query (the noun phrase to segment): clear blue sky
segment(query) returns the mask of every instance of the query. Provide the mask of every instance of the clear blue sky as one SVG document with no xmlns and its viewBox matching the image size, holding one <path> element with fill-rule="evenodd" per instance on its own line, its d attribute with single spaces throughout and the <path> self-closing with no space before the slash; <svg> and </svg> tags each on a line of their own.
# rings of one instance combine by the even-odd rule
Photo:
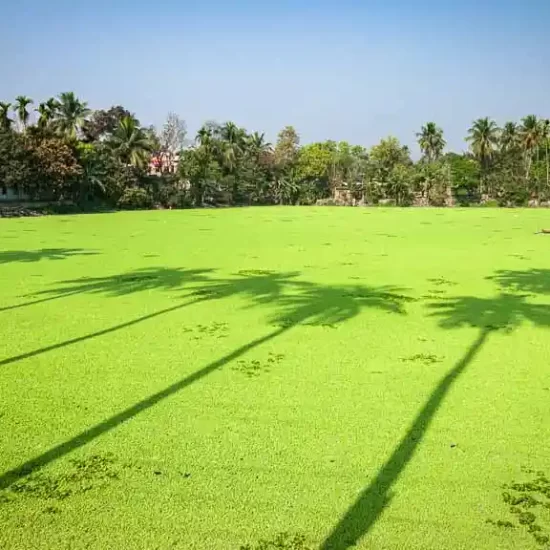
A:
<svg viewBox="0 0 550 550">
<path fill-rule="evenodd" d="M 63 91 L 73 90 L 95 109 L 120 103 L 137 114 L 143 124 L 160 124 L 168 111 L 175 111 L 187 120 L 191 135 L 205 119 L 231 120 L 252 130 L 265 131 L 272 141 L 281 127 L 293 123 L 305 142 L 328 139 L 345 140 L 369 146 L 390 133 L 414 147 L 416 130 L 429 119 L 442 125 L 451 148 L 463 149 L 463 138 L 472 119 L 489 115 L 502 122 L 532 113 L 550 118 L 550 0 L 260 0 L 172 0 L 168 1 L 118 0 L 7 0 L 2 6 L 2 29 L 0 40 L 3 56 L 0 97 L 6 101 L 22 93 L 39 101 Z"/>
</svg>

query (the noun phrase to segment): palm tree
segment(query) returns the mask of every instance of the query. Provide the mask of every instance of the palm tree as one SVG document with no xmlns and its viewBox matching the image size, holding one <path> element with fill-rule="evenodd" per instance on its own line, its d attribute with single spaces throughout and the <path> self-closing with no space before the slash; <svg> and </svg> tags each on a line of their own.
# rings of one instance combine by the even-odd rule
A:
<svg viewBox="0 0 550 550">
<path fill-rule="evenodd" d="M 221 135 L 221 138 L 229 143 L 234 144 L 239 146 L 242 145 L 245 132 L 232 122 L 227 122 L 222 126 L 220 131 Z"/>
<path fill-rule="evenodd" d="M 91 112 L 86 103 L 79 100 L 73 92 L 67 92 L 60 94 L 58 103 L 55 110 L 55 126 L 58 132 L 70 139 L 76 139 L 80 130 L 85 122 L 87 117 Z M 56 105 L 52 103 L 51 106 Z"/>
<path fill-rule="evenodd" d="M 208 158 L 209 163 L 213 155 L 217 154 L 219 147 L 218 141 L 215 137 L 212 129 L 205 125 L 203 125 L 197 133 L 196 138 L 196 142 L 201 152 L 199 156 L 204 159 Z"/>
<path fill-rule="evenodd" d="M 54 97 L 50 97 L 45 103 L 49 110 L 54 114 L 56 113 L 59 108 L 60 104 L 58 100 Z"/>
<path fill-rule="evenodd" d="M 494 153 L 496 146 L 498 145 L 500 132 L 496 122 L 488 117 L 475 120 L 469 130 L 467 139 L 474 154 L 478 159 L 482 168 L 480 182 L 480 193 L 483 193 L 483 184 L 487 173 L 488 165 Z"/>
<path fill-rule="evenodd" d="M 223 144 L 222 151 L 222 161 L 223 165 L 229 174 L 233 173 L 237 167 L 238 163 L 239 149 L 238 145 L 234 143 L 227 142 Z"/>
<path fill-rule="evenodd" d="M 428 161 L 428 162 L 432 162 L 438 159 L 441 155 L 446 144 L 446 142 L 443 136 L 443 130 L 433 122 L 429 122 L 421 128 L 421 132 L 417 133 L 418 142 L 422 152 Z"/>
<path fill-rule="evenodd" d="M 522 119 L 522 124 L 519 130 L 520 143 L 524 153 L 525 166 L 526 172 L 526 179 L 528 182 L 532 163 L 533 151 L 539 147 L 541 139 L 541 126 L 536 116 L 534 115 L 529 115 Z"/>
<path fill-rule="evenodd" d="M 223 142 L 220 149 L 222 163 L 228 173 L 233 173 L 237 167 L 239 158 L 243 152 L 246 139 L 246 132 L 232 122 L 227 122 L 220 128 L 220 136 Z"/>
<path fill-rule="evenodd" d="M 121 119 L 117 128 L 113 134 L 109 142 L 114 151 L 118 154 L 122 161 L 134 166 L 142 168 L 146 165 L 150 154 L 152 150 L 152 145 L 148 137 L 142 128 L 140 128 L 136 119 L 130 116 L 126 116 Z"/>
<path fill-rule="evenodd" d="M 55 115 L 56 110 L 50 102 L 52 100 L 47 100 L 49 101 L 40 103 L 38 107 L 35 111 L 39 114 L 38 127 L 42 129 L 46 128 L 52 121 Z"/>
<path fill-rule="evenodd" d="M 205 141 L 206 142 L 210 140 L 212 136 L 208 129 L 203 126 L 197 131 L 197 134 L 195 138 L 195 140 L 199 145 L 203 145 Z"/>
<path fill-rule="evenodd" d="M 266 165 L 269 154 L 272 153 L 272 144 L 266 141 L 264 133 L 253 132 L 245 138 L 245 155 L 251 160 L 252 180 L 253 183 L 249 195 L 249 202 L 252 201 L 260 202 L 265 194 L 266 188 L 266 177 L 260 177 L 261 167 Z"/>
<path fill-rule="evenodd" d="M 247 137 L 246 143 L 251 154 L 257 158 L 262 154 L 270 152 L 272 149 L 272 144 L 265 141 L 265 134 L 263 133 L 254 132 Z"/>
<path fill-rule="evenodd" d="M 30 113 L 27 109 L 28 105 L 33 103 L 32 99 L 26 96 L 17 96 L 15 109 L 19 119 L 20 127 L 23 130 L 25 130 L 27 126 Z"/>
<path fill-rule="evenodd" d="M 519 135 L 518 129 L 518 125 L 514 122 L 506 122 L 503 127 L 500 137 L 500 148 L 503 153 L 509 152 L 514 150 L 518 145 Z"/>
<path fill-rule="evenodd" d="M 79 204 L 85 202 L 90 194 L 93 194 L 96 189 L 103 193 L 106 191 L 106 171 L 104 165 L 99 159 L 96 148 L 88 144 L 81 144 L 77 147 L 80 153 L 79 158 L 82 169 L 82 175 L 79 179 L 78 200 Z"/>
<path fill-rule="evenodd" d="M 39 128 L 45 128 L 51 120 L 51 115 L 49 110 L 45 102 L 41 102 L 35 110 L 38 113 L 39 117 L 37 124 Z"/>
<path fill-rule="evenodd" d="M 5 102 L 0 102 L 0 130 L 9 130 L 13 121 L 9 116 L 10 106 L 11 108 L 11 103 Z"/>
</svg>

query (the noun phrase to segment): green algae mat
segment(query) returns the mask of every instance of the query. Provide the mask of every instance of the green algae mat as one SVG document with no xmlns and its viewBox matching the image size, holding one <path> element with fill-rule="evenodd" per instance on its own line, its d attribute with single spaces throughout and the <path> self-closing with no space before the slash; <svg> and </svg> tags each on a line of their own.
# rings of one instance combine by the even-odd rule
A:
<svg viewBox="0 0 550 550">
<path fill-rule="evenodd" d="M 550 223 L 547 210 L 270 208 L 139 212 L 0 220 L 0 549 L 351 549 L 545 549 L 550 545 L 550 236 L 535 233 Z"/>
</svg>

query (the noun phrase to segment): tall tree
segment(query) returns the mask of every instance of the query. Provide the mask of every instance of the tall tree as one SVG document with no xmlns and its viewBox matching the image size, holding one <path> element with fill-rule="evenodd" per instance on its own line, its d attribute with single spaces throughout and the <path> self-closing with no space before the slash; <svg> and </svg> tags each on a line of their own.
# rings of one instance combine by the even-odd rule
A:
<svg viewBox="0 0 550 550">
<path fill-rule="evenodd" d="M 266 141 L 264 133 L 254 132 L 247 137 L 247 146 L 250 153 L 258 158 L 265 153 L 269 153 L 272 149 L 272 144 Z"/>
<path fill-rule="evenodd" d="M 197 134 L 195 140 L 198 145 L 202 145 L 204 146 L 208 144 L 212 141 L 213 136 L 212 135 L 212 131 L 204 125 L 197 131 Z"/>
<path fill-rule="evenodd" d="M 438 159 L 441 155 L 446 145 L 446 142 L 443 136 L 443 130 L 433 122 L 428 122 L 426 125 L 422 126 L 421 131 L 416 134 L 421 151 L 428 162 L 432 162 Z"/>
<path fill-rule="evenodd" d="M 273 184 L 272 188 L 274 196 L 279 203 L 290 202 L 290 198 L 295 192 L 294 170 L 296 166 L 299 157 L 300 143 L 299 136 L 293 126 L 285 126 L 278 135 L 277 141 L 274 151 L 273 178 Z"/>
<path fill-rule="evenodd" d="M 34 110 L 37 111 L 39 115 L 38 124 L 39 128 L 43 129 L 50 125 L 50 124 L 55 117 L 57 113 L 57 109 L 59 108 L 59 103 L 55 98 L 51 98 L 45 102 L 40 103 L 38 108 Z"/>
<path fill-rule="evenodd" d="M 469 130 L 467 139 L 470 143 L 472 151 L 479 161 L 481 166 L 480 181 L 480 193 L 483 193 L 484 185 L 486 181 L 489 165 L 499 141 L 500 131 L 495 121 L 487 117 L 475 120 L 472 126 Z"/>
<path fill-rule="evenodd" d="M 110 139 L 109 144 L 123 162 L 141 168 L 145 167 L 149 158 L 152 147 L 149 139 L 134 117 L 124 117 Z"/>
<path fill-rule="evenodd" d="M 538 119 L 535 115 L 528 115 L 522 119 L 522 123 L 519 130 L 520 143 L 523 151 L 525 164 L 525 176 L 527 181 L 529 180 L 534 151 L 537 150 L 540 145 L 541 135 L 541 126 Z"/>
<path fill-rule="evenodd" d="M 264 133 L 254 132 L 247 136 L 244 145 L 246 161 L 250 177 L 247 201 L 250 204 L 254 202 L 257 203 L 265 201 L 269 185 L 268 176 L 269 172 L 268 167 L 272 162 L 272 144 L 266 141 Z"/>
<path fill-rule="evenodd" d="M 546 119 L 541 122 L 541 140 L 543 144 L 545 151 L 546 172 L 546 176 L 547 192 L 550 187 L 550 166 L 549 162 L 550 132 L 550 119 Z"/>
<path fill-rule="evenodd" d="M 0 130 L 6 131 L 10 129 L 13 121 L 9 116 L 10 109 L 12 104 L 8 102 L 0 102 Z"/>
<path fill-rule="evenodd" d="M 97 110 L 93 112 L 87 121 L 83 125 L 82 130 L 85 140 L 90 142 L 97 141 L 105 141 L 116 130 L 121 120 L 127 116 L 133 116 L 131 112 L 119 105 L 110 107 L 108 110 Z"/>
<path fill-rule="evenodd" d="M 500 149 L 502 153 L 506 153 L 510 152 L 514 150 L 518 147 L 519 135 L 518 129 L 518 125 L 514 122 L 509 121 L 505 123 L 502 129 L 500 136 Z"/>
<path fill-rule="evenodd" d="M 56 114 L 59 107 L 59 101 L 54 97 L 50 97 L 46 102 L 46 104 L 48 108 L 54 115 Z"/>
<path fill-rule="evenodd" d="M 287 126 L 279 133 L 274 152 L 276 165 L 283 170 L 294 165 L 297 160 L 298 156 L 300 141 L 299 136 L 293 126 Z"/>
<path fill-rule="evenodd" d="M 6 193 L 8 188 L 16 190 L 25 190 L 30 183 L 35 184 L 36 180 L 36 174 L 34 156 L 29 146 L 29 141 L 20 134 L 16 132 L 8 131 L 0 131 L 0 188 L 1 192 Z"/>
<path fill-rule="evenodd" d="M 214 156 L 218 154 L 219 144 L 213 128 L 204 124 L 198 131 L 195 140 L 198 145 L 196 149 L 199 154 L 198 156 L 210 162 Z"/>
<path fill-rule="evenodd" d="M 189 182 L 192 196 L 192 201 L 195 206 L 201 206 L 215 194 L 218 188 L 218 182 L 221 175 L 219 164 L 217 161 L 218 151 L 217 125 L 209 124 L 205 124 L 199 130 L 196 137 L 196 146 L 192 148 L 184 150 L 178 168 L 181 177 Z"/>
<path fill-rule="evenodd" d="M 398 205 L 408 202 L 410 192 L 409 188 L 412 181 L 413 172 L 409 169 L 412 164 L 408 147 L 402 145 L 397 138 L 390 136 L 371 148 L 369 158 L 368 190 L 374 195 L 376 193 L 383 195 L 379 198 L 394 199 Z"/>
<path fill-rule="evenodd" d="M 227 142 L 241 147 L 245 132 L 234 123 L 230 121 L 223 124 L 220 130 L 221 138 Z"/>
<path fill-rule="evenodd" d="M 32 99 L 26 96 L 16 96 L 15 110 L 18 117 L 21 130 L 25 130 L 27 126 L 30 114 L 27 108 L 29 105 L 33 103 Z"/>
<path fill-rule="evenodd" d="M 59 137 L 55 136 L 42 139 L 33 140 L 33 147 L 32 152 L 37 164 L 37 174 L 38 192 L 43 193 L 47 196 L 52 195 L 58 200 L 74 197 L 74 189 L 82 173 L 82 168 L 78 162 L 72 147 Z"/>
<path fill-rule="evenodd" d="M 163 164 L 167 164 L 165 168 L 171 171 L 175 170 L 178 156 L 181 152 L 184 146 L 187 133 L 186 123 L 176 113 L 170 112 L 167 117 L 160 135 L 160 151 L 162 158 Z"/>
<path fill-rule="evenodd" d="M 86 102 L 80 101 L 73 92 L 65 92 L 60 94 L 58 108 L 56 114 L 55 125 L 57 130 L 68 138 L 73 139 L 77 138 L 87 118 L 91 111 L 88 107 Z"/>
<path fill-rule="evenodd" d="M 234 173 L 238 165 L 240 157 L 244 151 L 246 139 L 246 132 L 232 122 L 227 122 L 220 128 L 220 135 L 222 142 L 221 150 L 222 156 L 221 160 L 228 173 Z"/>
</svg>

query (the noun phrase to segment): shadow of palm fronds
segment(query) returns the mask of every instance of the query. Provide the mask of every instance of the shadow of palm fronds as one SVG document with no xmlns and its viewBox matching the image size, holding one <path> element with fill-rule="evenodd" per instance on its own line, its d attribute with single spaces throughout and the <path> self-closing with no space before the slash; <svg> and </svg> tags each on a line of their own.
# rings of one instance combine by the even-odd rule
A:
<svg viewBox="0 0 550 550">
<path fill-rule="evenodd" d="M 87 278 L 69 282 L 53 291 L 53 295 L 62 296 L 76 292 L 96 294 L 102 292 L 107 298 L 154 288 L 174 290 L 189 283 L 185 296 L 192 298 L 191 302 L 177 302 L 174 306 L 101 330 L 3 360 L 0 365 L 4 365 L 114 332 L 195 303 L 237 296 L 244 298 L 247 302 L 247 307 L 271 307 L 274 311 L 270 319 L 279 326 L 270 332 L 249 342 L 129 407 L 16 467 L 0 475 L 0 490 L 8 488 L 14 483 L 92 441 L 103 434 L 116 428 L 170 396 L 195 383 L 258 346 L 283 334 L 293 327 L 307 322 L 315 324 L 335 324 L 344 322 L 359 314 L 364 308 L 375 308 L 385 312 L 405 314 L 403 304 L 410 299 L 388 287 L 377 287 L 338 285 L 327 285 L 299 280 L 296 272 L 278 274 L 274 272 L 239 276 L 225 279 L 207 277 L 211 270 L 145 270 L 108 278 Z"/>
<path fill-rule="evenodd" d="M 448 330 L 471 327 L 480 329 L 477 336 L 464 354 L 436 386 L 425 403 L 409 426 L 405 435 L 398 443 L 389 457 L 366 488 L 359 495 L 333 528 L 321 546 L 321 550 L 345 550 L 355 546 L 374 526 L 390 503 L 393 496 L 393 487 L 417 451 L 438 411 L 455 383 L 481 350 L 492 332 L 503 329 L 505 334 L 512 332 L 525 322 L 542 327 L 550 327 L 550 306 L 530 303 L 526 299 L 528 295 L 502 292 L 493 297 L 485 298 L 465 296 L 446 299 L 430 304 L 431 315 L 439 319 L 439 326 Z M 522 272 L 499 272 L 489 279 L 495 280 L 500 287 L 511 291 L 545 293 L 549 292 L 547 273 L 541 270 Z"/>
<path fill-rule="evenodd" d="M 550 326 L 550 307 L 542 304 L 534 304 L 527 301 L 528 295 L 500 293 L 496 297 L 482 298 L 467 296 L 445 299 L 430 305 L 432 315 L 439 318 L 441 328 L 452 329 L 463 327 L 473 327 L 482 329 L 495 330 L 504 329 L 510 332 L 520 326 L 523 322 L 527 321 L 539 326 Z"/>
<path fill-rule="evenodd" d="M 550 269 L 532 269 L 528 270 L 499 270 L 492 276 L 487 279 L 495 281 L 498 286 L 510 292 L 520 292 L 538 294 L 550 294 Z"/>
<path fill-rule="evenodd" d="M 72 248 L 43 248 L 45 249 L 30 250 L 0 251 L 0 264 L 17 262 L 26 263 L 31 263 L 43 260 L 62 260 L 76 256 L 83 256 L 98 255 L 97 251 Z"/>
<path fill-rule="evenodd" d="M 290 290 L 275 303 L 275 312 L 269 318 L 270 322 L 279 326 L 306 324 L 314 326 L 329 326 L 333 327 L 360 314 L 363 309 L 375 309 L 390 313 L 405 314 L 404 304 L 414 299 L 402 294 L 403 289 L 388 286 L 378 287 L 371 287 L 364 285 L 326 285 L 303 282 L 297 282 Z"/>
<path fill-rule="evenodd" d="M 155 267 L 150 267 L 116 275 L 100 277 L 87 277 L 62 281 L 55 288 L 41 291 L 31 296 L 47 296 L 54 298 L 77 294 L 100 294 L 109 297 L 114 297 L 154 290 L 168 291 L 173 290 L 180 290 L 187 285 L 208 282 L 208 274 L 214 271 L 210 269 L 192 269 Z"/>
</svg>

